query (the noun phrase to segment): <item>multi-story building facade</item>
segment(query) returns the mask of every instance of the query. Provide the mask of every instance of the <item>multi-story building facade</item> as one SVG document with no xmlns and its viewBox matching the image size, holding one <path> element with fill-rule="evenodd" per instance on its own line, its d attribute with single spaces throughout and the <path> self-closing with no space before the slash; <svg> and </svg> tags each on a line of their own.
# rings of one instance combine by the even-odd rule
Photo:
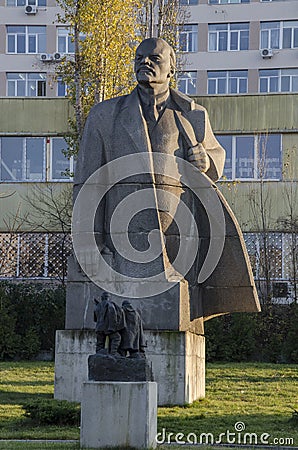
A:
<svg viewBox="0 0 298 450">
<path fill-rule="evenodd" d="M 55 0 L 0 0 L 0 9 L 0 96 L 8 96 L 55 97 L 66 94 L 60 85 L 55 80 L 55 64 L 61 60 L 61 56 L 73 52 L 73 44 L 69 35 L 67 27 L 58 25 L 57 18 L 59 11 Z"/>
<path fill-rule="evenodd" d="M 179 73 L 179 89 L 195 98 L 208 109 L 213 128 L 227 153 L 224 177 L 219 184 L 234 209 L 244 233 L 257 279 L 262 281 L 269 277 L 274 284 L 274 296 L 289 301 L 296 296 L 298 197 L 298 157 L 297 153 L 298 135 L 297 105 L 298 95 L 298 0 L 180 0 L 188 9 L 186 22 L 180 29 L 183 71 Z M 54 278 L 64 276 L 63 261 L 70 246 L 70 240 L 57 221 L 50 221 L 48 215 L 44 213 L 44 222 L 37 221 L 34 228 L 25 215 L 32 209 L 32 202 L 42 202 L 41 193 L 46 197 L 71 187 L 71 180 L 64 170 L 73 171 L 73 161 L 68 161 L 62 151 L 67 147 L 63 137 L 68 131 L 68 119 L 71 114 L 71 109 L 65 96 L 65 86 L 54 78 L 56 63 L 62 55 L 73 53 L 73 46 L 67 28 L 56 23 L 58 9 L 54 0 L 0 0 L 0 98 L 2 114 L 0 121 L 0 150 L 1 154 L 0 189 L 2 212 L 0 220 L 0 239 L 3 249 L 0 264 L 0 276 L 14 278 Z"/>
<path fill-rule="evenodd" d="M 293 92 L 298 92 L 298 64 L 297 60 L 298 42 L 298 2 L 294 0 L 208 0 L 183 0 L 184 4 L 189 4 L 190 13 L 187 24 L 183 26 L 180 42 L 182 49 L 187 53 L 184 61 L 183 90 L 189 94 L 194 95 L 254 94 L 258 93 Z"/>
</svg>

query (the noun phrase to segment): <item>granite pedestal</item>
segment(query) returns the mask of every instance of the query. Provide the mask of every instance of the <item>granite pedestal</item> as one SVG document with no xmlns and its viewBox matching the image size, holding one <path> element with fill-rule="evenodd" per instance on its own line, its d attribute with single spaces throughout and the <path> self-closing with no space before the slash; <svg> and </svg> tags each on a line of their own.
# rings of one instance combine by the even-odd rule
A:
<svg viewBox="0 0 298 450">
<path fill-rule="evenodd" d="M 190 332 L 158 331 L 145 330 L 145 337 L 147 342 L 146 357 L 152 368 L 153 378 L 158 384 L 158 405 L 183 405 L 205 397 L 205 337 Z M 81 402 L 82 398 L 82 384 L 88 380 L 88 356 L 95 353 L 96 341 L 96 336 L 94 331 L 63 330 L 57 331 L 56 338 L 55 367 L 55 398 Z"/>
<path fill-rule="evenodd" d="M 153 382 L 100 382 L 90 381 L 83 384 L 82 391 L 81 420 L 81 439 L 80 437 L 81 448 L 93 448 L 118 447 L 151 448 L 156 448 L 157 422 L 157 383 Z"/>
</svg>

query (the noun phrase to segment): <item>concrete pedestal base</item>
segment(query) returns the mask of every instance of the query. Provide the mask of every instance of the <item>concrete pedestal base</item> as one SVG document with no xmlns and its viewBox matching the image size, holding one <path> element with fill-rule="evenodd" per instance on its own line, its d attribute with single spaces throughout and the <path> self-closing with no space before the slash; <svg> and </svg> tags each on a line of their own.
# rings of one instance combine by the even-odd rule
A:
<svg viewBox="0 0 298 450">
<path fill-rule="evenodd" d="M 147 343 L 146 355 L 149 363 L 152 367 L 154 381 L 158 383 L 158 405 L 183 405 L 205 397 L 205 337 L 190 332 L 166 331 L 151 331 L 145 330 L 145 336 Z M 88 356 L 95 353 L 96 340 L 95 331 L 62 330 L 64 331 L 57 331 L 56 338 L 55 367 L 55 398 L 80 402 L 82 398 L 82 384 L 88 380 Z"/>
<path fill-rule="evenodd" d="M 88 382 L 83 384 L 82 393 L 81 418 L 81 438 L 80 442 L 82 448 L 128 447 L 141 448 L 156 448 L 157 420 L 157 384 L 153 382 Z"/>
</svg>

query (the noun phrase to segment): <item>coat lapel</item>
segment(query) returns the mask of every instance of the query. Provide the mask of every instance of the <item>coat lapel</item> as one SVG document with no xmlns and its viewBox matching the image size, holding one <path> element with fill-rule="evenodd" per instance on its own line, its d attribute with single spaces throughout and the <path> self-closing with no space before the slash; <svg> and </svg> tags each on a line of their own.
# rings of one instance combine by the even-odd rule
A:
<svg viewBox="0 0 298 450">
<path fill-rule="evenodd" d="M 150 141 L 141 108 L 136 88 L 131 93 L 126 97 L 123 103 L 119 113 L 120 121 L 122 125 L 125 129 L 134 143 L 136 152 L 148 152 L 150 149 Z"/>
</svg>

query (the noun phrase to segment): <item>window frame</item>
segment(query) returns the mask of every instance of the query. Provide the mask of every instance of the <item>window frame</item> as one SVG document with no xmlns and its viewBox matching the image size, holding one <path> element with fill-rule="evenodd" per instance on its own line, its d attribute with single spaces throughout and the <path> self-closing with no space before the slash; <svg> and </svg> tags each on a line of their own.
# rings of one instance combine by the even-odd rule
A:
<svg viewBox="0 0 298 450">
<path fill-rule="evenodd" d="M 221 4 L 249 4 L 251 0 L 217 0 L 208 0 L 208 4 L 214 5 Z"/>
<path fill-rule="evenodd" d="M 69 51 L 69 48 L 72 43 L 74 46 L 74 42 L 70 42 L 71 38 L 70 33 L 70 27 L 57 26 L 56 30 L 56 46 L 57 52 L 64 54 L 73 55 L 74 55 L 75 51 L 74 47 L 73 50 L 74 51 Z M 59 47 L 59 38 L 64 38 L 65 42 L 65 51 L 60 50 Z M 68 32 L 59 36 L 59 30 L 64 30 Z"/>
<path fill-rule="evenodd" d="M 52 156 L 52 145 L 53 139 L 65 139 L 61 136 L 53 136 L 49 137 L 45 136 L 0 136 L 0 182 L 9 183 L 26 183 L 30 182 L 35 183 L 54 182 L 72 182 L 74 177 L 54 178 L 52 176 L 53 171 Z M 5 159 L 1 157 L 3 149 L 3 138 L 18 138 L 22 139 L 22 148 L 20 158 L 21 163 L 20 165 L 21 175 L 20 179 L 11 179 L 2 177 L 2 165 L 5 166 Z M 27 178 L 28 163 L 27 154 L 27 139 L 43 139 L 42 160 L 42 178 Z M 68 162 L 70 172 L 73 173 L 74 169 L 74 158 L 72 155 Z M 9 166 L 8 169 L 4 167 L 7 172 L 11 172 Z M 12 173 L 10 178 L 13 178 Z"/>
<path fill-rule="evenodd" d="M 195 6 L 199 4 L 199 0 L 180 0 L 179 3 L 180 5 L 185 6 Z"/>
<path fill-rule="evenodd" d="M 24 7 L 29 5 L 31 6 L 42 7 L 46 7 L 47 5 L 47 0 L 23 0 L 23 4 L 18 5 L 18 0 L 14 0 L 15 5 L 9 4 L 8 6 L 8 0 L 6 0 L 6 6 L 9 7 Z M 40 3 L 44 3 L 45 4 L 40 4 Z"/>
<path fill-rule="evenodd" d="M 35 182 L 46 182 L 46 138 L 42 136 L 37 137 L 7 136 L 2 136 L 0 139 L 0 159 L 1 163 L 0 170 L 0 182 L 12 183 Z M 21 162 L 20 171 L 21 169 L 21 179 L 14 179 L 2 178 L 2 167 L 5 163 L 4 158 L 2 158 L 3 145 L 2 138 L 18 138 L 22 139 Z M 27 140 L 29 139 L 43 139 L 42 158 L 42 174 L 41 178 L 31 178 L 27 177 L 28 163 L 27 153 L 28 151 L 28 147 Z M 12 173 L 8 168 L 4 169 L 8 172 L 11 172 L 11 177 L 14 178 Z"/>
<path fill-rule="evenodd" d="M 270 68 L 266 69 L 259 69 L 258 75 L 259 79 L 258 87 L 259 91 L 259 93 L 282 93 L 286 92 L 291 93 L 298 92 L 298 88 L 297 91 L 292 89 L 293 85 L 293 79 L 294 77 L 298 77 L 298 67 L 297 69 L 293 68 L 287 69 L 273 69 Z M 290 90 L 282 90 L 282 82 L 284 77 L 289 77 L 290 79 Z M 274 90 L 270 90 L 270 79 L 272 78 L 277 78 L 277 83 L 278 87 L 276 91 Z M 267 81 L 267 90 L 265 91 L 261 91 L 261 81 L 263 80 L 266 79 Z M 277 74 L 278 75 L 272 75 L 270 78 L 270 75 L 265 76 L 265 75 L 261 76 L 261 71 L 265 72 L 264 71 L 268 72 L 270 71 L 275 72 L 276 70 Z M 297 74 L 293 74 L 295 75 L 284 73 L 287 71 L 294 71 L 292 70 L 297 70 Z"/>
<path fill-rule="evenodd" d="M 45 97 L 46 95 L 47 73 L 45 72 L 6 72 L 6 90 L 7 96 L 12 97 L 32 97 L 30 98 L 39 97 Z M 22 75 L 26 78 L 24 79 L 25 91 L 25 95 L 17 95 L 18 85 L 19 80 L 21 83 L 21 80 L 15 79 L 8 79 L 8 74 L 17 74 Z M 44 95 L 39 95 L 32 96 L 28 95 L 30 86 L 30 83 L 34 82 L 35 80 L 36 90 L 36 91 L 38 95 L 39 88 L 38 82 L 42 83 L 41 88 L 43 91 L 44 89 Z M 8 95 L 9 89 L 9 84 L 13 81 L 14 83 L 14 87 L 15 95 Z M 35 78 L 30 79 L 30 75 L 33 75 L 31 74 L 38 75 L 43 75 L 46 77 L 43 79 L 33 79 Z"/>
<path fill-rule="evenodd" d="M 262 21 L 260 24 L 260 50 L 267 48 L 275 50 L 282 49 L 297 49 L 298 45 L 295 47 L 295 30 L 297 29 L 298 34 L 298 20 L 286 20 L 284 21 Z M 271 37 L 273 28 L 268 27 L 266 30 L 266 28 L 262 29 L 262 24 L 269 24 L 274 23 L 278 24 L 278 46 L 276 47 L 271 45 L 272 41 Z M 284 45 L 284 29 L 291 29 L 291 47 L 285 47 Z M 268 32 L 267 44 L 265 45 L 262 44 L 262 34 Z M 286 25 L 290 23 L 295 23 L 296 21 L 296 25 L 288 26 Z"/>
<path fill-rule="evenodd" d="M 180 27 L 179 28 L 179 52 L 184 53 L 194 53 L 198 52 L 198 24 L 188 23 L 186 23 Z M 181 38 L 182 35 L 185 35 L 185 48 L 184 50 L 181 44 L 182 39 Z M 193 27 L 193 29 L 191 30 L 184 30 L 184 27 Z M 192 51 L 188 48 L 193 47 Z"/>
<path fill-rule="evenodd" d="M 237 134 L 233 135 L 223 134 L 217 133 L 217 136 L 227 136 L 231 137 L 231 178 L 228 178 L 223 171 L 223 176 L 224 178 L 220 181 L 233 181 L 237 180 L 244 181 L 250 181 L 254 182 L 259 180 L 270 181 L 278 181 L 282 180 L 282 159 L 283 139 L 283 135 L 280 133 L 272 133 L 267 136 L 270 136 L 275 135 L 280 137 L 280 143 L 279 147 L 280 157 L 280 174 L 279 178 L 275 178 L 260 176 L 260 171 L 259 167 L 260 159 L 261 152 L 259 143 L 262 137 L 267 135 L 261 133 L 253 135 L 251 134 Z M 254 139 L 253 156 L 253 177 L 236 177 L 237 163 L 237 137 L 246 137 L 251 137 Z"/>
<path fill-rule="evenodd" d="M 71 182 L 73 181 L 73 177 L 57 178 L 53 178 L 53 143 L 54 139 L 65 139 L 61 136 L 55 136 L 50 139 L 49 145 L 48 160 L 48 165 L 49 169 L 48 174 L 48 181 L 55 182 Z M 66 168 L 69 169 L 70 173 L 74 173 L 74 158 L 75 157 L 71 156 L 68 161 L 69 161 L 69 167 Z"/>
<path fill-rule="evenodd" d="M 249 42 L 250 22 L 235 22 L 237 23 L 231 22 L 233 23 L 208 23 L 208 52 L 235 51 L 249 51 Z M 241 48 L 241 41 L 244 37 L 242 36 L 244 32 L 248 32 L 247 41 L 247 48 Z M 237 49 L 231 49 L 232 41 L 232 35 L 237 32 Z M 220 49 L 222 36 L 219 35 L 223 33 L 227 34 L 225 35 L 226 42 L 225 49 Z M 216 46 L 215 44 L 216 49 L 211 49 L 211 36 L 215 36 Z M 248 25 L 247 29 L 233 29 L 233 26 L 237 25 Z M 215 27 L 218 26 L 226 26 L 226 29 L 221 28 L 223 29 L 213 30 L 209 28 L 213 26 Z"/>
<path fill-rule="evenodd" d="M 6 54 L 30 54 L 32 55 L 41 53 L 46 52 L 46 48 L 47 26 L 45 25 L 6 25 Z M 24 52 L 18 52 L 18 36 L 24 36 L 25 50 Z M 9 32 L 9 27 L 23 27 L 25 30 L 25 32 Z M 31 30 L 29 33 L 29 28 L 44 28 L 45 33 L 33 33 Z M 9 42 L 13 36 L 14 40 L 14 51 L 9 51 Z M 39 36 L 45 36 L 45 40 L 44 44 L 43 49 L 39 48 L 41 44 L 39 41 Z M 35 46 L 35 51 L 29 51 L 32 44 L 30 39 L 34 36 Z"/>
<path fill-rule="evenodd" d="M 197 71 L 184 71 L 178 73 L 178 90 L 181 92 L 186 94 L 187 95 L 196 95 L 197 91 Z M 193 81 L 195 92 L 196 93 L 190 93 L 188 87 Z M 181 81 L 185 81 L 185 84 L 186 88 L 184 92 L 184 90 L 180 90 L 180 88 L 179 84 Z M 191 74 L 195 75 L 192 78 Z M 190 76 L 187 75 L 189 74 Z"/>
<path fill-rule="evenodd" d="M 207 74 L 207 94 L 210 95 L 237 95 L 246 94 L 248 91 L 248 70 L 232 70 L 222 71 L 218 70 L 220 71 L 208 71 Z M 221 79 L 225 80 L 225 92 L 223 93 L 219 93 L 218 90 L 218 80 Z M 237 92 L 231 92 L 230 85 L 230 81 L 234 79 L 238 80 L 237 81 Z M 216 86 L 215 93 L 211 92 L 209 92 L 209 80 L 215 80 Z M 246 91 L 244 92 L 240 92 L 240 88 L 239 90 L 241 80 L 245 80 L 246 82 Z M 225 74 L 225 77 L 216 77 L 212 78 L 208 76 L 212 73 L 220 73 Z M 233 71 L 234 72 L 244 72 L 246 75 L 246 77 L 242 76 L 232 76 Z"/>
</svg>

